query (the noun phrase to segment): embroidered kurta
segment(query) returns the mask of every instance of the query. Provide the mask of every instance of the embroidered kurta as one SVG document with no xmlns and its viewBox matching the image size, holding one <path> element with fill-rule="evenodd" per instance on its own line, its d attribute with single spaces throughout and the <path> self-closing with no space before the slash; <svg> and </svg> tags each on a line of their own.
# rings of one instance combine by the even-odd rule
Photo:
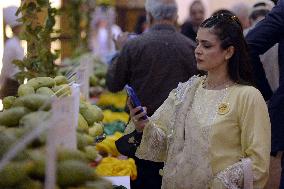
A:
<svg viewBox="0 0 284 189">
<path fill-rule="evenodd" d="M 226 188 L 235 189 L 243 187 L 243 182 L 244 172 L 242 166 L 241 159 L 248 158 L 252 161 L 253 175 L 253 188 L 263 188 L 267 180 L 269 167 L 270 147 L 270 123 L 265 101 L 258 90 L 253 87 L 241 85 L 234 85 L 222 90 L 207 90 L 202 87 L 203 77 L 193 77 L 187 83 L 182 83 L 170 93 L 169 97 L 150 119 L 144 130 L 141 143 L 135 155 L 139 158 L 159 162 L 165 162 L 165 166 L 163 172 L 163 189 L 199 189 L 208 188 L 219 189 Z M 130 132 L 134 125 L 131 122 L 126 132 Z"/>
</svg>

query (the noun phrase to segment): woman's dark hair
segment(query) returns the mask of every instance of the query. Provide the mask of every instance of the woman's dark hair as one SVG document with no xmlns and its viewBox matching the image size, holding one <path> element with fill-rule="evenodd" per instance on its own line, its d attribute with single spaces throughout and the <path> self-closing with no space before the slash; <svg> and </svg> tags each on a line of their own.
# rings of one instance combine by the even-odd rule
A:
<svg viewBox="0 0 284 189">
<path fill-rule="evenodd" d="M 235 14 L 229 10 L 227 9 L 218 9 L 220 10 L 216 10 L 216 11 L 212 13 L 212 17 L 213 16 L 224 14 L 228 15 L 235 16 Z"/>
<path fill-rule="evenodd" d="M 230 59 L 228 65 L 228 72 L 231 79 L 235 82 L 239 84 L 252 85 L 253 83 L 252 67 L 249 61 L 248 51 L 248 47 L 243 35 L 243 30 L 240 22 L 237 17 L 231 14 L 216 14 L 209 18 L 204 21 L 200 26 L 202 28 L 209 28 L 221 41 L 221 48 L 226 49 L 233 45 L 234 49 L 234 54 Z"/>
</svg>

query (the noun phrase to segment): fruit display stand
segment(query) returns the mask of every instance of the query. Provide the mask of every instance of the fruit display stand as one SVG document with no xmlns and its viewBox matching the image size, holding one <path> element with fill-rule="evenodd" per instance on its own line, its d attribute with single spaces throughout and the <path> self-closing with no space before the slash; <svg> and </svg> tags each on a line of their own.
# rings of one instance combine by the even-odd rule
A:
<svg viewBox="0 0 284 189">
<path fill-rule="evenodd" d="M 37 132 L 43 129 L 48 125 L 52 128 L 52 125 L 64 125 L 64 123 L 52 122 L 51 118 L 54 114 L 52 97 L 59 101 L 72 94 L 69 81 L 64 76 L 57 76 L 56 78 L 44 77 L 33 78 L 26 83 L 20 86 L 18 90 L 18 95 L 14 97 L 10 96 L 3 99 L 4 110 L 0 114 L 0 139 L 1 143 L 0 152 L 0 188 L 19 189 L 36 189 L 47 188 L 44 184 L 48 171 L 47 163 L 50 161 L 48 153 L 48 144 L 49 132 Z M 98 133 L 93 133 L 94 128 L 99 127 L 101 131 L 103 115 L 101 110 L 96 106 L 89 103 L 83 99 L 78 99 L 78 127 L 74 134 L 78 148 L 73 149 L 60 146 L 56 147 L 57 158 L 52 163 L 57 165 L 55 174 L 56 182 L 55 188 L 72 189 L 80 188 L 93 189 L 97 188 L 106 189 L 113 189 L 112 184 L 98 176 L 90 165 L 97 158 L 98 154 L 94 145 L 94 138 Z M 64 118 L 67 124 L 70 117 L 63 117 L 61 111 L 54 110 L 59 113 L 57 117 Z M 56 133 L 63 137 L 69 133 Z"/>
</svg>

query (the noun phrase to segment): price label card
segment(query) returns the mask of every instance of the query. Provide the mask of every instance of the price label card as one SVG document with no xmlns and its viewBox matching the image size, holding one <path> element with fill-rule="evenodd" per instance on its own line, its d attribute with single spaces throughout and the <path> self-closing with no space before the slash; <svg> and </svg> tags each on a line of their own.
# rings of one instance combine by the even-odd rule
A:
<svg viewBox="0 0 284 189">
<path fill-rule="evenodd" d="M 48 131 L 47 139 L 47 143 L 46 168 L 45 189 L 54 189 L 56 181 L 56 149 L 60 146 L 70 149 L 77 149 L 76 128 L 77 128 L 79 111 L 80 95 L 79 85 L 73 84 L 71 88 L 72 90 L 72 96 L 60 98 L 61 99 L 55 99 L 52 104 L 52 116 L 50 119 L 49 124 L 53 124 Z"/>
<path fill-rule="evenodd" d="M 77 71 L 77 83 L 80 84 L 80 90 L 82 94 L 83 94 L 86 99 L 89 99 L 89 80 L 91 67 L 92 61 L 91 63 L 90 58 L 86 57 L 84 58 L 82 58 L 81 62 L 80 60 L 80 65 Z"/>
</svg>

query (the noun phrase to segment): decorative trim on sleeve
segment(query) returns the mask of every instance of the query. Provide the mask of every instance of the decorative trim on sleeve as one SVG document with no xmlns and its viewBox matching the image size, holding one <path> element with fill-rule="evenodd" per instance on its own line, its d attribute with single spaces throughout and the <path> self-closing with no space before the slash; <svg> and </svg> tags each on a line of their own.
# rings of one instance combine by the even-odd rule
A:
<svg viewBox="0 0 284 189">
<path fill-rule="evenodd" d="M 242 162 L 241 161 L 239 162 L 234 164 L 228 167 L 224 170 L 218 173 L 216 177 L 223 183 L 226 188 L 231 189 L 241 189 L 243 185 L 243 179 L 244 175 Z"/>
</svg>

